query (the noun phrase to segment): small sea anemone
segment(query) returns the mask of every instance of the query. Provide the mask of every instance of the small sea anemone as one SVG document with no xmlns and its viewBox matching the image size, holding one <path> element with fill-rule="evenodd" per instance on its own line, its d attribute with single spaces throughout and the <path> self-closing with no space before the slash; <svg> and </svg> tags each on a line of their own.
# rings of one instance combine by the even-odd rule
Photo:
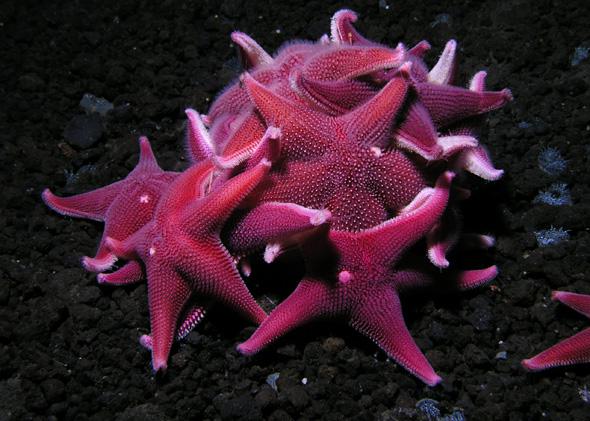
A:
<svg viewBox="0 0 590 421">
<path fill-rule="evenodd" d="M 554 228 L 553 225 L 550 229 L 546 230 L 540 230 L 534 232 L 537 242 L 540 247 L 545 247 L 559 244 L 560 243 L 569 239 L 569 235 L 568 231 L 561 228 Z"/>
<path fill-rule="evenodd" d="M 567 162 L 561 155 L 558 149 L 553 147 L 548 147 L 543 149 L 539 155 L 538 160 L 538 164 L 540 169 L 546 173 L 550 175 L 555 176 L 562 174 L 565 170 L 567 166 Z"/>
<path fill-rule="evenodd" d="M 535 197 L 533 203 L 541 203 L 546 204 L 552 206 L 556 206 L 571 205 L 572 203 L 571 196 L 568 188 L 566 183 L 553 183 L 548 190 L 542 191 Z"/>
</svg>

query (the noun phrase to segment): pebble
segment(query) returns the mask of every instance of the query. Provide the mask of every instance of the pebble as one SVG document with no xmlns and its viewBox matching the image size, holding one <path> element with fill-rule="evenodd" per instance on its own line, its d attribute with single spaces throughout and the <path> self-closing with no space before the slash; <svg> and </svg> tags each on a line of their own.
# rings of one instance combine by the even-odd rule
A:
<svg viewBox="0 0 590 421">
<path fill-rule="evenodd" d="M 266 379 L 266 383 L 276 392 L 278 390 L 277 385 L 276 383 L 280 376 L 280 373 L 277 372 L 269 374 Z"/>
<path fill-rule="evenodd" d="M 83 96 L 79 104 L 84 111 L 89 114 L 96 113 L 104 117 L 109 111 L 113 110 L 114 106 L 107 100 L 103 98 L 99 98 L 91 94 L 87 93 L 83 95 Z"/>
<path fill-rule="evenodd" d="M 323 342 L 322 347 L 326 352 L 331 353 L 335 353 L 339 351 L 344 347 L 345 343 L 343 339 L 341 338 L 333 337 L 329 337 Z"/>
<path fill-rule="evenodd" d="M 72 118 L 64 131 L 64 138 L 68 144 L 83 149 L 89 148 L 96 144 L 101 138 L 103 134 L 103 128 L 101 116 L 97 114 L 91 114 L 87 115 L 77 115 Z"/>
</svg>

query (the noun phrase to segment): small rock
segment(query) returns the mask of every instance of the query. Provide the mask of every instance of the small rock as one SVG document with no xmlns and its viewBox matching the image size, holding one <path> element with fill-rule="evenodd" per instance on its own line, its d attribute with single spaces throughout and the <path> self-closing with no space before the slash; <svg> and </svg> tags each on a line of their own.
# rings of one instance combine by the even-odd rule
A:
<svg viewBox="0 0 590 421">
<path fill-rule="evenodd" d="M 78 115 L 72 118 L 64 131 L 64 139 L 71 145 L 83 149 L 89 148 L 95 144 L 101 139 L 103 132 L 102 118 L 96 114 L 91 114 L 89 115 Z"/>
<path fill-rule="evenodd" d="M 277 373 L 273 373 L 267 376 L 266 381 L 266 382 L 275 392 L 279 389 L 277 389 L 277 385 L 276 383 L 280 376 L 280 373 L 276 372 Z"/>
<path fill-rule="evenodd" d="M 496 354 L 495 359 L 500 360 L 506 360 L 507 358 L 507 352 L 505 351 L 501 351 Z"/>
<path fill-rule="evenodd" d="M 343 339 L 335 337 L 329 337 L 323 342 L 322 347 L 326 352 L 331 353 L 335 353 L 339 351 L 343 348 L 344 348 L 345 343 Z"/>
<path fill-rule="evenodd" d="M 114 108 L 113 104 L 103 98 L 99 98 L 91 94 L 87 93 L 83 95 L 83 96 L 79 104 L 81 108 L 85 110 L 89 114 L 96 113 L 102 116 L 104 116 L 110 111 Z"/>
</svg>

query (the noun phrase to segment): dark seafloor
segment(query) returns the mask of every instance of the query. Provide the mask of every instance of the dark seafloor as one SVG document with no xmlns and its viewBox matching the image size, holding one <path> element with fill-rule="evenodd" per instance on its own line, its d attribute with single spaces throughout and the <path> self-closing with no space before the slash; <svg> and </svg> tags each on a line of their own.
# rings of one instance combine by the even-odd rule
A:
<svg viewBox="0 0 590 421">
<path fill-rule="evenodd" d="M 0 420 L 54 419 L 81 420 L 255 419 L 470 420 L 590 420 L 590 366 L 574 366 L 528 375 L 519 362 L 589 325 L 589 320 L 549 300 L 551 289 L 589 293 L 589 202 L 590 58 L 584 59 L 590 45 L 590 1 L 471 1 L 271 2 L 207 1 L 44 1 L 4 1 L 0 6 L 0 204 Z M 315 324 L 289 335 L 253 359 L 238 355 L 234 345 L 248 337 L 254 328 L 218 308 L 183 342 L 174 347 L 167 376 L 157 380 L 152 377 L 149 353 L 141 348 L 137 338 L 149 328 L 145 284 L 124 288 L 98 287 L 95 276 L 81 269 L 79 258 L 94 253 L 102 228 L 101 224 L 61 217 L 44 206 L 39 195 L 47 185 L 62 195 L 90 190 L 124 177 L 137 162 L 137 136 L 148 134 L 163 169 L 182 169 L 187 165 L 183 149 L 184 108 L 190 106 L 205 113 L 214 96 L 241 71 L 228 35 L 237 28 L 251 35 L 270 52 L 292 38 L 316 39 L 328 31 L 331 14 L 345 6 L 361 14 L 357 27 L 370 38 L 394 46 L 400 40 L 410 46 L 425 38 L 434 46 L 427 60 L 432 64 L 450 37 L 459 40 L 461 82 L 480 69 L 489 69 L 489 88 L 511 87 L 516 100 L 490 116 L 483 142 L 488 145 L 497 166 L 506 170 L 505 178 L 495 184 L 476 181 L 466 214 L 466 226 L 497 235 L 497 248 L 487 259 L 498 263 L 501 273 L 491 285 L 466 294 L 442 295 L 426 291 L 402 300 L 411 333 L 445 382 L 431 389 L 392 362 L 367 339 L 337 324 Z M 267 283 L 252 288 L 267 311 L 293 288 L 293 282 L 281 279 L 283 271 L 272 269 Z M 556 182 L 567 183 L 573 204 L 553 207 L 533 201 L 538 193 Z M 540 170 L 538 156 L 545 147 L 556 147 L 567 162 L 567 169 L 556 177 Z M 109 100 L 115 108 L 105 116 L 85 114 L 78 104 L 86 92 Z M 552 227 L 567 229 L 570 239 L 554 246 L 539 247 L 534 232 Z M 277 372 L 276 392 L 269 383 Z"/>
</svg>

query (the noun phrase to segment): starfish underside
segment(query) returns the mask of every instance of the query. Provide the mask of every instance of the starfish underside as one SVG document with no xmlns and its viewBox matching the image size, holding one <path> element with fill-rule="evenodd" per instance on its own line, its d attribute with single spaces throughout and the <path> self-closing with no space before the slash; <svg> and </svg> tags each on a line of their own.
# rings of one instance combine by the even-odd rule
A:
<svg viewBox="0 0 590 421">
<path fill-rule="evenodd" d="M 590 362 L 590 328 L 586 328 L 573 336 L 562 341 L 531 358 L 522 361 L 522 365 L 529 371 L 539 371 L 555 367 Z M 578 294 L 569 292 L 557 291 L 552 292 L 552 299 L 561 302 L 586 317 L 590 317 L 590 295 Z"/>
</svg>

